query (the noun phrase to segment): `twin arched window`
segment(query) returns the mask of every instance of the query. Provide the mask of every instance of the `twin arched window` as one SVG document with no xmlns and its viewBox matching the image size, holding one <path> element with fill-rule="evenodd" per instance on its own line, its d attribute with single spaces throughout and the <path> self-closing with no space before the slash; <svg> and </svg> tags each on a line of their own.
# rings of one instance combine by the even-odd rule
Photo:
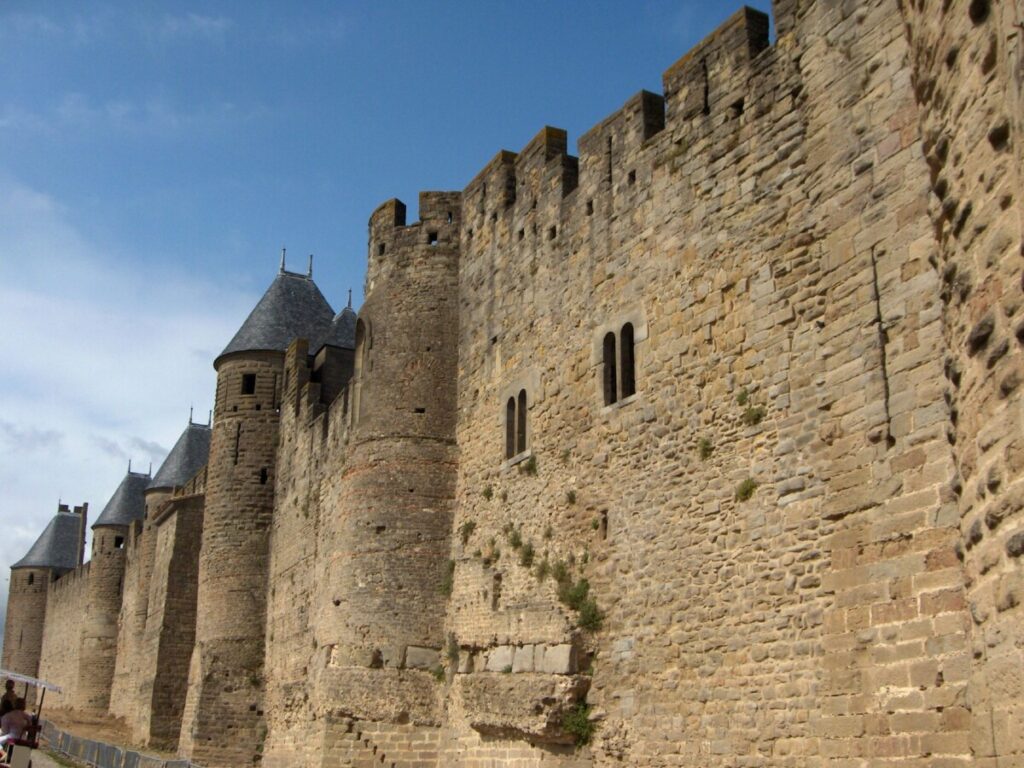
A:
<svg viewBox="0 0 1024 768">
<path fill-rule="evenodd" d="M 526 414 L 528 405 L 526 392 L 524 388 L 519 392 L 518 397 L 509 397 L 506 404 L 506 436 L 505 455 L 506 459 L 510 459 L 527 449 L 527 429 Z"/>
<path fill-rule="evenodd" d="M 634 328 L 632 323 L 625 323 L 619 333 L 609 332 L 604 336 L 603 347 L 602 385 L 605 405 L 610 405 L 635 394 L 636 390 L 634 346 Z"/>
</svg>

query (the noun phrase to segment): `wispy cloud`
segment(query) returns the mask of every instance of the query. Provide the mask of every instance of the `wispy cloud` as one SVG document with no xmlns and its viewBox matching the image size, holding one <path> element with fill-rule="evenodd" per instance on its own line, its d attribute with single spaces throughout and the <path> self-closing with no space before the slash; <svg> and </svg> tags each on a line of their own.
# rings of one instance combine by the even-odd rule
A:
<svg viewBox="0 0 1024 768">
<path fill-rule="evenodd" d="M 223 43 L 228 33 L 234 25 L 233 21 L 227 17 L 217 16 L 208 16 L 196 13 L 189 13 L 181 16 L 165 15 L 153 26 L 153 30 L 158 38 L 165 42 L 199 40 L 212 42 Z"/>
<path fill-rule="evenodd" d="M 195 356 L 194 349 L 221 349 L 257 299 L 169 267 L 147 273 L 129 250 L 114 244 L 92 242 L 71 224 L 72 212 L 56 197 L 0 175 L 0 325 L 0 352 L 6 364 L 0 382 L 0 485 L 4 490 L 4 535 L 0 540 L 0 574 L 24 554 L 52 516 L 57 499 L 102 506 L 116 488 L 131 457 L 135 468 L 144 471 L 151 460 L 155 470 L 188 422 L 189 406 L 194 403 L 204 416 L 215 394 L 212 358 Z"/>
<path fill-rule="evenodd" d="M 63 433 L 54 429 L 39 429 L 32 427 L 22 427 L 5 420 L 0 420 L 0 439 L 10 451 L 31 452 L 50 449 L 56 447 L 63 438 Z"/>
<path fill-rule="evenodd" d="M 79 15 L 58 18 L 42 13 L 13 12 L 0 15 L 0 40 L 36 42 L 41 40 L 79 45 L 88 45 L 96 42 L 106 36 L 112 17 L 109 12 L 98 9 L 87 16 Z"/>
<path fill-rule="evenodd" d="M 234 129 L 259 119 L 267 114 L 266 108 L 259 104 L 242 106 L 230 101 L 221 101 L 185 107 L 163 98 L 154 97 L 143 101 L 117 99 L 97 100 L 81 93 L 66 93 L 50 106 L 37 112 L 17 105 L 6 105 L 0 109 L 0 133 L 5 131 L 32 134 L 58 134 L 73 130 L 77 135 L 98 132 L 167 139 L 185 137 L 191 140 Z"/>
</svg>

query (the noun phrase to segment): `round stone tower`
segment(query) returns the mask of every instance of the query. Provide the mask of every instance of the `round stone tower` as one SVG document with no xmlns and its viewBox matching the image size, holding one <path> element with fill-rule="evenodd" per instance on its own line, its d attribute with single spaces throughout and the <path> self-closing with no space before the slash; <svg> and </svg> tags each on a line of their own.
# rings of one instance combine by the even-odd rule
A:
<svg viewBox="0 0 1024 768">
<path fill-rule="evenodd" d="M 130 469 L 92 527 L 93 536 L 88 578 L 87 604 L 80 639 L 78 684 L 76 688 L 73 707 L 85 710 L 106 711 L 109 706 L 117 656 L 118 623 L 124 584 L 126 542 L 130 525 L 144 516 L 144 492 L 151 479 L 149 473 L 133 473 Z"/>
<path fill-rule="evenodd" d="M 446 574 L 456 470 L 455 426 L 456 416 L 457 318 L 460 197 L 459 193 L 423 193 L 420 198 L 420 222 L 405 227 L 405 206 L 395 199 L 378 208 L 371 220 L 367 295 L 356 326 L 354 377 L 350 387 L 350 448 L 323 524 L 329 546 L 317 592 L 317 639 L 319 647 L 330 648 L 318 689 L 321 705 L 328 708 L 334 690 L 345 690 L 345 704 L 358 716 L 398 719 L 425 706 L 433 679 L 425 672 L 439 663 L 446 599 L 441 588 Z M 398 701 L 393 690 L 366 676 L 366 667 L 382 670 L 423 669 L 423 691 L 413 683 L 403 689 L 420 702 Z"/>
<path fill-rule="evenodd" d="M 283 263 L 281 271 L 230 343 L 216 360 L 217 386 L 206 483 L 202 544 L 200 553 L 196 633 L 179 746 L 181 753 L 204 766 L 236 766 L 250 763 L 258 756 L 263 735 L 262 690 L 268 558 L 268 536 L 273 509 L 280 398 L 285 350 L 294 338 L 306 338 L 315 349 L 330 330 L 334 313 L 310 276 L 286 272 Z"/>
<path fill-rule="evenodd" d="M 49 583 L 82 563 L 86 518 L 88 505 L 82 505 L 71 512 L 67 505 L 60 504 L 56 514 L 24 557 L 12 565 L 8 597 L 3 647 L 2 668 L 34 677 L 38 675 L 47 602 L 48 587 Z"/>
</svg>

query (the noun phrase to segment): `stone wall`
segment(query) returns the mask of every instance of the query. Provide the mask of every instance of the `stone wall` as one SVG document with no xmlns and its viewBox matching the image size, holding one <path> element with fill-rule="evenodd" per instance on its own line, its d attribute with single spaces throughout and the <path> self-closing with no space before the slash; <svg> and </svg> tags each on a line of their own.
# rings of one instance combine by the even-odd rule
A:
<svg viewBox="0 0 1024 768">
<path fill-rule="evenodd" d="M 86 564 L 64 575 L 49 586 L 47 594 L 47 609 L 38 677 L 63 688 L 62 694 L 52 693 L 47 695 L 46 706 L 69 708 L 75 702 L 79 677 L 79 656 L 81 644 L 81 629 L 85 618 L 91 563 Z"/>
<path fill-rule="evenodd" d="M 151 577 L 155 552 L 156 532 L 153 527 L 154 521 L 171 495 L 171 489 L 153 488 L 145 491 L 145 511 L 143 520 L 135 522 L 129 532 L 124 579 L 125 586 L 118 626 L 118 653 L 112 689 L 110 711 L 138 727 L 138 718 L 146 716 L 146 700 L 139 687 L 146 681 L 140 675 L 140 666 L 147 661 L 143 648 Z"/>
<path fill-rule="evenodd" d="M 1022 2 L 904 2 L 905 34 L 911 47 L 913 85 L 921 110 L 921 133 L 932 193 L 928 203 L 936 242 L 931 264 L 943 278 L 940 293 L 943 308 L 945 396 L 950 405 L 946 429 L 957 467 L 949 485 L 959 513 L 958 555 L 963 560 L 970 636 L 969 687 L 964 706 L 970 710 L 970 747 L 978 765 L 992 766 L 1024 761 L 1024 648 L 1022 644 L 1024 585 L 1019 557 L 1024 553 L 1024 450 L 1020 420 L 1024 307 L 1020 269 L 1023 248 L 1021 222 L 1024 63 L 1021 40 Z"/>
<path fill-rule="evenodd" d="M 177 748 L 188 685 L 189 664 L 195 640 L 199 553 L 202 533 L 204 496 L 200 495 L 177 495 L 162 506 L 159 515 L 152 520 L 152 531 L 155 541 L 149 593 L 147 598 L 148 612 L 140 650 L 138 715 L 133 720 L 133 736 L 142 744 L 173 750 Z"/>
<path fill-rule="evenodd" d="M 4 669 L 31 676 L 37 676 L 42 650 L 48 588 L 52 577 L 50 569 L 25 567 L 11 570 L 5 624 L 2 664 Z"/>
<path fill-rule="evenodd" d="M 221 359 L 201 544 L 202 488 L 177 493 L 144 555 L 137 541 L 129 556 L 130 595 L 122 612 L 123 689 L 142 691 L 136 726 L 143 739 L 169 744 L 180 716 L 180 749 L 203 765 L 580 768 L 587 766 L 1004 765 L 1024 755 L 1021 600 L 1024 529 L 1019 392 L 1024 316 L 1018 265 L 1021 253 L 1021 1 L 777 0 L 773 44 L 763 14 L 743 8 L 663 74 L 663 95 L 641 92 L 579 139 L 577 158 L 564 131 L 545 127 L 518 153 L 500 151 L 462 192 L 422 194 L 419 223 L 406 224 L 404 204 L 388 200 L 371 216 L 368 270 L 354 353 L 293 343 L 286 354 L 234 355 Z M 50 587 L 40 673 L 78 668 L 67 632 L 79 622 L 87 568 Z M 564 719 L 574 714 L 596 726 L 591 744 L 578 749 Z M 183 713 L 181 686 L 195 601 L 197 625 Z M 257 373 L 256 393 L 240 395 L 243 373 Z"/>
</svg>

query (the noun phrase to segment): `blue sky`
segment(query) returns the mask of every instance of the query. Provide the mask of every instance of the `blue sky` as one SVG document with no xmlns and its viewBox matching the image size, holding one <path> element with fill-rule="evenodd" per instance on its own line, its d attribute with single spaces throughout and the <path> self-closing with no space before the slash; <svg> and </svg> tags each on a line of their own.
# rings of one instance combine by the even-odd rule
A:
<svg viewBox="0 0 1024 768">
<path fill-rule="evenodd" d="M 361 301 L 369 213 L 381 202 L 397 195 L 415 216 L 416 195 L 423 189 L 461 189 L 499 149 L 519 150 L 545 123 L 569 130 L 570 144 L 642 88 L 661 92 L 660 73 L 741 6 L 718 0 L 491 2 L 35 2 L 9 0 L 0 5 L 0 274 L 0 589 L 6 601 L 8 566 L 25 552 L 62 499 L 73 504 L 89 500 L 94 520 L 132 459 L 136 468 L 158 463 L 186 424 L 190 405 L 203 416 L 212 405 L 214 377 L 211 364 L 275 274 L 281 246 L 288 246 L 290 269 L 304 269 L 307 254 L 315 254 L 314 277 L 336 310 L 343 306 L 349 287 Z"/>
</svg>

